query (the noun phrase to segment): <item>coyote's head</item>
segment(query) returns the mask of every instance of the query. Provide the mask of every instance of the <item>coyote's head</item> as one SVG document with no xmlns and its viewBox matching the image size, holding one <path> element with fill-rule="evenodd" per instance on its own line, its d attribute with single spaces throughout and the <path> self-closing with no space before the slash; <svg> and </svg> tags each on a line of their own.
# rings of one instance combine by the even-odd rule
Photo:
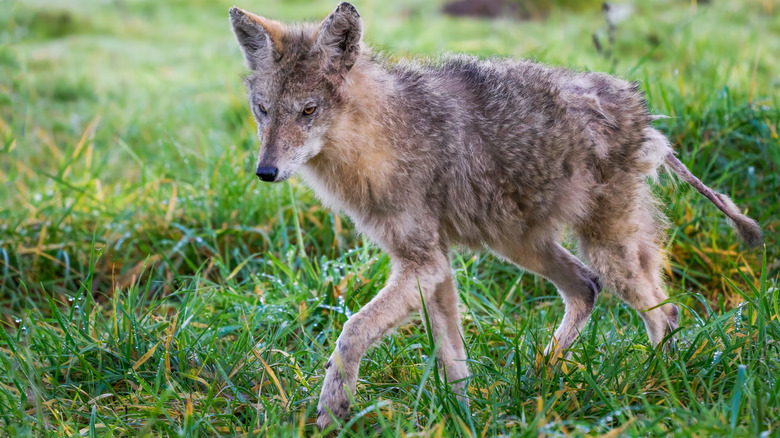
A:
<svg viewBox="0 0 780 438">
<path fill-rule="evenodd" d="M 234 7 L 229 12 L 232 27 L 251 73 L 245 80 L 250 106 L 257 123 L 258 135 L 261 142 L 256 174 L 263 181 L 278 182 L 289 178 L 301 166 L 320 152 L 327 132 L 344 100 L 338 90 L 357 59 L 362 31 L 362 21 L 354 6 L 346 2 L 340 4 L 321 24 L 290 27 Z"/>
</svg>

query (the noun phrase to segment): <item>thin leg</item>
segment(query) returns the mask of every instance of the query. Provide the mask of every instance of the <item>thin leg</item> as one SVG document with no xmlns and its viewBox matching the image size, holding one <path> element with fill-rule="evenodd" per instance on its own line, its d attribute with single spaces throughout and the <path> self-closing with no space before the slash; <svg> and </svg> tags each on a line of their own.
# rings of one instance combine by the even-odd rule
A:
<svg viewBox="0 0 780 438">
<path fill-rule="evenodd" d="M 656 346 L 661 342 L 667 332 L 676 329 L 678 322 L 678 308 L 672 304 L 658 305 L 668 298 L 663 286 L 661 267 L 664 255 L 660 246 L 663 236 L 664 223 L 656 211 L 650 195 L 644 185 L 634 188 L 633 194 L 624 194 L 612 197 L 617 200 L 626 200 L 624 204 L 612 201 L 611 208 L 605 208 L 599 216 L 578 231 L 581 239 L 581 248 L 589 264 L 605 282 L 606 286 L 626 303 L 638 311 L 645 324 L 651 345 Z"/>
<path fill-rule="evenodd" d="M 600 244 L 584 239 L 581 245 L 589 260 L 589 264 L 605 279 L 608 287 L 623 301 L 637 311 L 645 323 L 650 343 L 654 347 L 661 343 L 666 333 L 677 328 L 678 320 L 678 308 L 672 304 L 658 305 L 668 298 L 662 286 L 661 271 L 661 251 L 653 242 L 643 239 L 638 234 L 617 244 Z"/>
<path fill-rule="evenodd" d="M 388 283 L 377 295 L 345 324 L 334 351 L 326 365 L 326 372 L 318 406 L 318 425 L 322 430 L 332 422 L 331 413 L 338 418 L 344 418 L 348 414 L 350 403 L 350 395 L 354 395 L 360 361 L 367 349 L 391 330 L 408 317 L 410 313 L 421 308 L 421 294 L 426 303 L 432 302 L 437 287 L 448 278 L 450 270 L 449 263 L 445 254 L 439 254 L 429 264 L 420 267 L 401 261 L 395 261 Z"/>
<path fill-rule="evenodd" d="M 448 381 L 453 384 L 453 389 L 462 403 L 468 405 L 468 400 L 465 396 L 465 379 L 469 376 L 466 354 L 463 341 L 461 319 L 458 307 L 459 297 L 451 276 L 437 287 L 433 300 L 425 302 L 430 322 L 434 340 L 439 346 L 437 353 L 438 366 L 445 371 Z"/>
<path fill-rule="evenodd" d="M 559 354 L 568 348 L 575 340 L 587 321 L 601 288 L 601 283 L 597 275 L 557 242 L 552 242 L 536 247 L 532 247 L 520 243 L 510 246 L 505 244 L 494 249 L 501 255 L 523 269 L 528 270 L 543 276 L 549 280 L 555 285 L 562 297 L 565 305 L 565 313 L 560 325 L 554 334 L 554 338 L 545 349 L 545 354 L 555 353 Z"/>
</svg>

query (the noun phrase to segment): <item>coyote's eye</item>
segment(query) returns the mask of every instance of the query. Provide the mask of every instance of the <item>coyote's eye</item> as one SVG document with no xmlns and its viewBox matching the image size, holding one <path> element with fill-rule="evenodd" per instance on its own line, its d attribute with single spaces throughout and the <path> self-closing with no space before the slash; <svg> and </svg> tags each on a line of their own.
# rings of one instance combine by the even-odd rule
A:
<svg viewBox="0 0 780 438">
<path fill-rule="evenodd" d="M 317 107 L 313 105 L 305 108 L 304 108 L 302 113 L 307 116 L 312 115 L 315 111 Z"/>
<path fill-rule="evenodd" d="M 259 105 L 257 106 L 260 113 L 264 115 L 267 115 L 267 111 L 265 107 L 261 104 L 257 104 Z"/>
</svg>

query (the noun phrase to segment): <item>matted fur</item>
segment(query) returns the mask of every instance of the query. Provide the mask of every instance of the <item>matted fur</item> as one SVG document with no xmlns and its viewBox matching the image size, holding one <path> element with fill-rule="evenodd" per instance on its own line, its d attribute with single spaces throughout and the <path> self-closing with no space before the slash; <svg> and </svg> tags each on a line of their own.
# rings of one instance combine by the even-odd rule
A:
<svg viewBox="0 0 780 438">
<path fill-rule="evenodd" d="M 361 41 L 362 22 L 354 6 L 343 2 L 319 25 L 284 26 L 233 7 L 230 12 L 231 23 L 251 72 L 245 83 L 262 145 L 258 157 L 258 176 L 278 182 L 298 172 L 326 206 L 348 213 L 358 230 L 387 251 L 393 262 L 388 284 L 346 324 L 326 368 L 317 422 L 321 428 L 348 414 L 350 392 L 354 392 L 360 360 L 368 347 L 426 303 L 435 340 L 441 341 L 437 359 L 465 403 L 467 370 L 456 291 L 450 265 L 451 246 L 490 250 L 517 266 L 544 276 L 557 286 L 565 303 L 565 315 L 546 351 L 556 355 L 569 347 L 584 326 L 603 284 L 641 313 L 653 347 L 677 326 L 678 308 L 667 303 L 661 273 L 666 222 L 650 192 L 648 181 L 664 164 L 717 202 L 752 244 L 760 240 L 760 228 L 726 199 L 708 193 L 674 156 L 667 138 L 650 125 L 653 118 L 637 85 L 603 73 L 576 72 L 523 60 L 476 58 L 462 55 L 446 56 L 435 60 L 391 62 L 372 53 Z M 582 262 L 559 244 L 562 227 L 570 227 L 579 238 Z"/>
</svg>

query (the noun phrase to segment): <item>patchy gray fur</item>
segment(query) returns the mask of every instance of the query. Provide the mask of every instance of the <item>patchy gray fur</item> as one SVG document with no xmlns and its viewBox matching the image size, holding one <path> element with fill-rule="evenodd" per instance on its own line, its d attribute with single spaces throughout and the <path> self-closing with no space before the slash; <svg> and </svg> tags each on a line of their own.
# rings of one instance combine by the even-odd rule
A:
<svg viewBox="0 0 780 438">
<path fill-rule="evenodd" d="M 252 73 L 245 82 L 261 142 L 257 171 L 273 167 L 276 183 L 299 172 L 325 205 L 348 213 L 358 229 L 390 254 L 393 267 L 387 285 L 346 324 L 326 368 L 317 422 L 321 428 L 348 414 L 350 392 L 354 393 L 360 360 L 366 349 L 426 302 L 435 338 L 439 341 L 438 362 L 465 402 L 467 370 L 456 291 L 449 259 L 451 246 L 490 250 L 518 266 L 546 277 L 559 289 L 566 306 L 565 316 L 546 352 L 557 355 L 569 347 L 585 323 L 603 285 L 641 313 L 652 345 L 659 345 L 667 332 L 677 327 L 678 308 L 667 303 L 661 273 L 666 223 L 653 198 L 647 180 L 665 163 L 691 183 L 685 166 L 668 158 L 673 151 L 665 137 L 650 125 L 653 118 L 637 85 L 606 74 L 576 72 L 522 60 L 477 58 L 461 55 L 416 62 L 392 62 L 377 56 L 361 43 L 362 23 L 354 6 L 343 2 L 320 24 L 278 28 L 277 23 L 234 8 L 229 16 Z M 734 206 L 719 198 L 747 239 L 755 243 L 757 224 L 745 222 Z M 579 252 L 585 264 L 559 244 L 562 227 L 570 227 L 579 238 Z M 258 56 L 259 46 L 274 56 Z M 310 116 L 301 113 L 312 106 L 317 108 Z"/>
</svg>

